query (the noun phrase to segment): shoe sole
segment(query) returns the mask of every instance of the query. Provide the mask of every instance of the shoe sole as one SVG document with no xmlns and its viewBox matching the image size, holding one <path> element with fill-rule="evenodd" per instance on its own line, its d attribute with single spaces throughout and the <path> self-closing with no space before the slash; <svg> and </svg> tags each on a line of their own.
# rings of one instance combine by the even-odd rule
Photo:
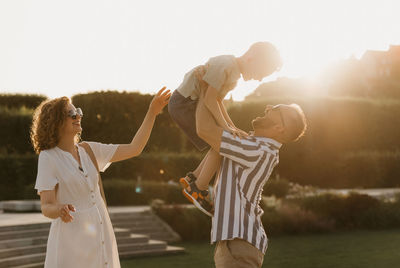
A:
<svg viewBox="0 0 400 268">
<path fill-rule="evenodd" d="M 200 204 L 201 203 L 198 203 L 196 199 L 191 196 L 186 190 L 187 189 L 183 189 L 182 192 L 184 196 L 202 212 L 208 216 L 211 217 L 213 217 L 213 215 L 202 207 Z"/>
<path fill-rule="evenodd" d="M 180 178 L 179 182 L 181 185 L 181 187 L 185 189 L 185 188 L 189 187 L 189 185 L 188 181 L 184 178 Z"/>
</svg>

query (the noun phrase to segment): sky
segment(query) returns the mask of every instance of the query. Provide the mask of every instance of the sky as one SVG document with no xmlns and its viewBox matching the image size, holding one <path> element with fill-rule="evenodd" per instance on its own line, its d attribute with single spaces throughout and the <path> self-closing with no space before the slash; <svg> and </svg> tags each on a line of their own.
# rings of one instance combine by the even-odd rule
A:
<svg viewBox="0 0 400 268">
<path fill-rule="evenodd" d="M 359 58 L 367 49 L 386 50 L 390 44 L 400 44 L 400 1 L 394 0 L 290 0 L 204 0 L 200 1 L 184 0 L 78 0 L 61 1 L 57 0 L 0 0 L 0 93 L 13 93 L 43 94 L 51 98 L 101 90 L 136 91 L 153 94 L 164 85 L 173 90 L 180 84 L 185 73 L 195 66 L 205 63 L 210 57 L 227 54 L 241 56 L 255 41 L 270 41 L 278 48 L 284 61 L 284 65 L 280 72 L 265 78 L 263 82 L 272 81 L 280 77 L 312 77 L 330 63 L 353 56 Z M 259 85 L 258 81 L 245 82 L 241 79 L 232 94 L 233 99 L 240 101 Z"/>
</svg>

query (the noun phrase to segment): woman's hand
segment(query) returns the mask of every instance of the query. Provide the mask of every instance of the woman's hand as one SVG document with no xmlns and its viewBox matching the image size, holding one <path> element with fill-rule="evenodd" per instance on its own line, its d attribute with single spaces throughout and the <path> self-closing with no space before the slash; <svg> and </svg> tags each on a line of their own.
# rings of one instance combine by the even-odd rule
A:
<svg viewBox="0 0 400 268">
<path fill-rule="evenodd" d="M 166 87 L 164 87 L 160 90 L 159 90 L 157 94 L 153 98 L 149 107 L 149 112 L 156 116 L 156 115 L 160 114 L 163 108 L 168 104 L 171 94 L 170 90 L 166 90 L 165 91 Z"/>
<path fill-rule="evenodd" d="M 73 218 L 73 217 L 70 213 L 70 211 L 74 212 L 76 211 L 74 206 L 70 204 L 63 204 L 65 205 L 60 205 L 59 210 L 61 220 L 66 223 L 72 222 Z"/>
</svg>

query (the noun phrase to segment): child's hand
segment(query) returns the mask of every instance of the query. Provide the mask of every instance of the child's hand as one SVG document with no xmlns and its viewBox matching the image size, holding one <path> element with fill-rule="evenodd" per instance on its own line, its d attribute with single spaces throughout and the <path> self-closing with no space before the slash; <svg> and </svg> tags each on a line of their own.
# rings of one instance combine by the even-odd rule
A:
<svg viewBox="0 0 400 268">
<path fill-rule="evenodd" d="M 157 94 L 153 98 L 149 107 L 149 111 L 156 115 L 160 114 L 163 108 L 168 104 L 171 94 L 170 90 L 166 90 L 165 91 L 166 87 L 164 87 L 160 90 L 159 90 Z"/>
<path fill-rule="evenodd" d="M 246 132 L 240 129 L 236 128 L 236 129 L 241 135 L 240 139 L 241 138 L 244 138 L 249 136 L 250 135 Z"/>
<path fill-rule="evenodd" d="M 248 134 L 242 130 L 235 128 L 230 128 L 229 132 L 231 132 L 231 134 L 235 137 L 239 137 L 240 139 L 244 138 L 248 136 Z"/>
</svg>

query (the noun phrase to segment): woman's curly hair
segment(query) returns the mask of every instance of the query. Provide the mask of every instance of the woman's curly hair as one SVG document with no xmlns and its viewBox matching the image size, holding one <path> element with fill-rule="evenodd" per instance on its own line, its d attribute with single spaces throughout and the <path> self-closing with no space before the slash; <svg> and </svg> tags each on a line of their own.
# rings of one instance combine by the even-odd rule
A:
<svg viewBox="0 0 400 268">
<path fill-rule="evenodd" d="M 44 101 L 34 110 L 33 120 L 30 132 L 30 136 L 34 149 L 37 154 L 44 150 L 54 148 L 58 143 L 60 138 L 60 134 L 59 132 L 61 127 L 65 121 L 67 116 L 66 108 L 70 101 L 69 97 L 62 97 L 54 99 Z"/>
</svg>

